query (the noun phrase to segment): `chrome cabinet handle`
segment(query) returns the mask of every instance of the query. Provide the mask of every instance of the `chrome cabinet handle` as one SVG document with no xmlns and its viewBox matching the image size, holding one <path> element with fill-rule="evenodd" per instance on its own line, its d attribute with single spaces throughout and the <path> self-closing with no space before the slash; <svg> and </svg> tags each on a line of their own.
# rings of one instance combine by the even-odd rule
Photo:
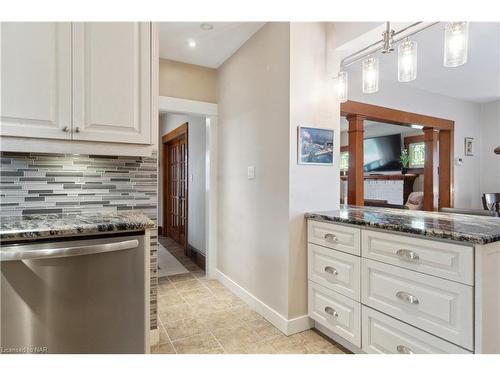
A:
<svg viewBox="0 0 500 375">
<path fill-rule="evenodd" d="M 329 242 L 334 242 L 338 241 L 338 240 L 337 236 L 331 233 L 328 233 L 324 235 L 324 239 Z"/>
<path fill-rule="evenodd" d="M 62 131 L 65 132 L 69 132 L 69 128 L 70 127 L 66 126 L 62 128 Z"/>
<path fill-rule="evenodd" d="M 401 354 L 414 354 L 414 352 L 409 348 L 403 345 L 397 345 L 397 352 Z"/>
<path fill-rule="evenodd" d="M 77 126 L 75 129 L 76 134 L 77 133 L 80 133 L 80 128 Z"/>
<path fill-rule="evenodd" d="M 419 260 L 419 256 L 416 252 L 406 249 L 400 249 L 396 251 L 396 255 L 402 259 L 405 260 L 410 261 L 414 261 Z"/>
<path fill-rule="evenodd" d="M 336 310 L 331 307 L 328 306 L 324 308 L 325 313 L 326 313 L 334 317 L 335 318 L 339 317 L 338 316 L 338 312 L 337 314 Z"/>
<path fill-rule="evenodd" d="M 109 252 L 136 248 L 139 244 L 138 240 L 134 239 L 135 240 L 130 240 L 100 244 L 48 249 L 31 250 L 15 249 L 14 247 L 8 248 L 2 248 L 0 251 L 0 261 L 14 261 L 36 259 L 48 259 L 93 254 Z"/>
<path fill-rule="evenodd" d="M 419 302 L 418 298 L 406 292 L 402 291 L 398 291 L 396 294 L 396 297 L 410 304 L 419 304 Z"/>
<path fill-rule="evenodd" d="M 324 271 L 333 275 L 336 276 L 338 275 L 338 271 L 333 267 L 329 266 L 326 266 L 324 269 Z"/>
</svg>

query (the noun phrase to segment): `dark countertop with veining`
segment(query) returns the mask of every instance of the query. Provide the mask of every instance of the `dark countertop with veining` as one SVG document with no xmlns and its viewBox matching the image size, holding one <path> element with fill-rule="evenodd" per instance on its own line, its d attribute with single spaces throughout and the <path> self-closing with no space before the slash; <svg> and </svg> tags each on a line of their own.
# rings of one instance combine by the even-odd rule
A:
<svg viewBox="0 0 500 375">
<path fill-rule="evenodd" d="M 500 218 L 447 213 L 383 208 L 354 206 L 342 205 L 339 210 L 306 213 L 306 218 L 323 221 L 349 224 L 398 232 L 415 234 L 437 239 L 444 239 L 479 244 L 485 244 L 500 241 Z"/>
<path fill-rule="evenodd" d="M 86 213 L 82 214 L 56 214 L 30 215 L 7 217 L 2 217 L 0 221 L 0 241 L 7 242 L 69 237 L 83 235 L 92 235 L 119 232 L 141 231 L 150 228 L 154 228 L 154 222 L 143 214 L 135 213 Z"/>
</svg>

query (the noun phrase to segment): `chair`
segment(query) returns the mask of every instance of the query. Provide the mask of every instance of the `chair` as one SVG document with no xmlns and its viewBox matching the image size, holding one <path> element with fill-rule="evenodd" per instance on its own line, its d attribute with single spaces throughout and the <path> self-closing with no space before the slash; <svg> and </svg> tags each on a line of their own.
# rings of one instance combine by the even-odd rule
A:
<svg viewBox="0 0 500 375">
<path fill-rule="evenodd" d="M 483 207 L 485 210 L 489 210 L 493 211 L 500 212 L 500 193 L 484 193 L 482 196 L 482 201 Z"/>
<path fill-rule="evenodd" d="M 472 209 L 450 208 L 444 208 L 444 207 L 440 209 L 440 212 L 451 213 L 462 214 L 471 215 L 486 216 L 495 217 L 499 217 L 500 213 L 496 211 L 485 210 L 477 209 Z"/>
<path fill-rule="evenodd" d="M 407 201 L 405 204 L 408 208 L 408 209 L 415 210 L 422 210 L 423 208 L 423 192 L 419 191 L 415 192 L 413 192 L 409 194 Z"/>
</svg>

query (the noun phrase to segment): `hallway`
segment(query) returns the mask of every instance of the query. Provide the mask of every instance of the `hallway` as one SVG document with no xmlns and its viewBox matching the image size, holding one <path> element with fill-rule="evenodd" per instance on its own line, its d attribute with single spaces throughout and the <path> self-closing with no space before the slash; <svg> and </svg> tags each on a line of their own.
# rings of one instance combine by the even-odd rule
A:
<svg viewBox="0 0 500 375">
<path fill-rule="evenodd" d="M 159 236 L 159 241 L 189 272 L 159 279 L 158 296 L 160 343 L 152 349 L 152 353 L 165 354 L 297 354 L 341 354 L 349 352 L 312 329 L 287 337 L 216 280 L 208 280 L 202 270 L 185 255 L 182 248 L 170 238 Z"/>
</svg>

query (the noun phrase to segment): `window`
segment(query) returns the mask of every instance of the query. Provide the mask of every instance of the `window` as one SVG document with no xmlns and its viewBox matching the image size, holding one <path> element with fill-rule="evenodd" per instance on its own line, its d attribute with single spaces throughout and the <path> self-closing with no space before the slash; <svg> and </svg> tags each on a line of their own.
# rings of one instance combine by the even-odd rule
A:
<svg viewBox="0 0 500 375">
<path fill-rule="evenodd" d="M 340 170 L 342 171 L 346 171 L 348 170 L 349 160 L 349 155 L 348 151 L 345 151 L 340 153 Z"/>
<path fill-rule="evenodd" d="M 425 143 L 423 142 L 419 142 L 417 143 L 413 143 L 409 144 L 409 167 L 412 168 L 422 168 L 424 167 L 425 159 Z"/>
</svg>

